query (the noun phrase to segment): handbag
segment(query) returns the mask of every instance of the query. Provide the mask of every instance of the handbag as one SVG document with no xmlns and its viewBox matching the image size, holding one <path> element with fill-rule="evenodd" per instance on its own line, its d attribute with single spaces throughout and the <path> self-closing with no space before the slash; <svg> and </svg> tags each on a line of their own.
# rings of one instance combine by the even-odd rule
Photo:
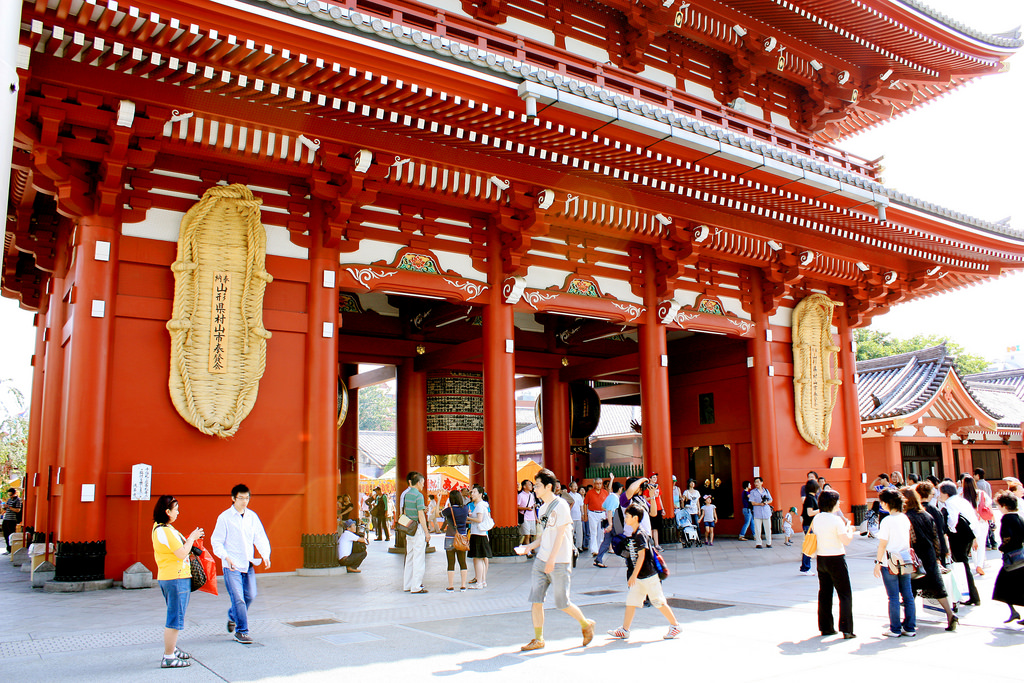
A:
<svg viewBox="0 0 1024 683">
<path fill-rule="evenodd" d="M 453 509 L 449 507 L 445 511 L 444 516 L 446 525 L 450 523 L 453 531 L 453 535 L 451 541 L 451 549 L 458 551 L 469 551 L 469 542 L 467 536 L 459 532 L 457 523 L 455 521 Z"/>
<path fill-rule="evenodd" d="M 403 513 L 399 518 L 396 526 L 408 536 L 414 536 L 418 530 L 419 520 L 410 518 Z"/>
<path fill-rule="evenodd" d="M 893 575 L 908 575 L 913 573 L 913 564 L 909 554 L 905 557 L 901 555 L 895 555 L 887 551 L 886 553 L 889 572 Z"/>
<path fill-rule="evenodd" d="M 199 559 L 207 577 L 207 582 L 198 589 L 216 596 L 218 594 L 216 576 L 217 578 L 216 561 L 210 551 L 204 547 L 202 539 L 196 541 L 194 548 L 198 548 L 201 552 Z"/>
<path fill-rule="evenodd" d="M 208 582 L 208 577 L 201 560 L 202 550 L 194 546 L 190 551 L 189 557 L 191 577 L 190 589 L 193 593 L 203 587 Z"/>
<path fill-rule="evenodd" d="M 1024 567 L 1024 548 L 1017 548 L 1019 549 L 1009 551 L 1003 553 L 1003 569 L 1006 571 L 1014 571 Z"/>
<path fill-rule="evenodd" d="M 487 506 L 485 515 L 482 521 L 478 523 L 478 529 L 483 532 L 487 532 L 493 528 L 495 524 L 490 512 L 489 506 Z"/>
<path fill-rule="evenodd" d="M 989 522 L 995 518 L 991 507 L 988 501 L 987 496 L 983 491 L 979 491 L 977 510 L 978 515 L 980 519 Z"/>
<path fill-rule="evenodd" d="M 817 539 L 813 529 L 814 525 L 813 519 L 808 533 L 805 534 L 802 545 L 802 553 L 808 557 L 812 558 L 816 556 L 817 552 Z"/>
<path fill-rule="evenodd" d="M 912 547 L 910 550 L 910 554 L 912 565 L 912 571 L 911 576 L 912 580 L 916 580 L 926 577 L 927 573 L 922 562 Z"/>
</svg>

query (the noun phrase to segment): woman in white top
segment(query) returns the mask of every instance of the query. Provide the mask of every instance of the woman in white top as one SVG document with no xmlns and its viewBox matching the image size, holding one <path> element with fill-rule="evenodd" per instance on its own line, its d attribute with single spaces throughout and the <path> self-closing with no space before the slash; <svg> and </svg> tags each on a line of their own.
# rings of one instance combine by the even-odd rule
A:
<svg viewBox="0 0 1024 683">
<path fill-rule="evenodd" d="M 470 547 L 468 555 L 473 561 L 475 578 L 470 581 L 471 587 L 477 589 L 482 589 L 488 587 L 486 581 L 490 558 L 493 554 L 489 544 L 488 530 L 493 527 L 489 504 L 485 499 L 486 495 L 484 488 L 481 484 L 475 483 L 470 492 L 471 502 L 470 513 L 467 519 L 470 523 Z"/>
<path fill-rule="evenodd" d="M 968 520 L 977 542 L 973 546 L 971 555 L 975 565 L 976 572 L 980 577 L 985 574 L 984 566 L 986 559 L 986 540 L 988 536 L 989 521 L 981 518 L 980 510 L 984 505 L 990 512 L 992 508 L 991 498 L 986 492 L 978 487 L 973 477 L 969 475 L 963 475 L 963 490 L 961 496 L 972 506 L 974 514 L 972 518 Z"/>
<path fill-rule="evenodd" d="M 877 535 L 879 542 L 874 569 L 874 576 L 882 578 L 888 598 L 889 628 L 884 634 L 889 637 L 916 637 L 916 606 L 911 581 L 912 564 L 910 556 L 910 521 L 903 512 L 903 499 L 899 491 L 885 490 L 879 493 L 879 501 L 883 509 L 889 513 L 880 523 Z M 902 595 L 904 620 L 900 622 L 900 599 Z"/>
<path fill-rule="evenodd" d="M 823 637 L 836 634 L 832 613 L 833 591 L 837 594 L 839 602 L 839 629 L 845 640 L 856 637 L 853 631 L 852 593 L 848 568 L 845 558 L 845 547 L 853 540 L 854 530 L 846 521 L 835 514 L 818 514 L 813 517 L 811 527 L 817 541 L 817 573 L 819 581 L 818 606 L 818 627 Z M 838 510 L 839 494 L 833 490 L 825 490 L 818 496 L 819 513 L 833 513 Z"/>
</svg>

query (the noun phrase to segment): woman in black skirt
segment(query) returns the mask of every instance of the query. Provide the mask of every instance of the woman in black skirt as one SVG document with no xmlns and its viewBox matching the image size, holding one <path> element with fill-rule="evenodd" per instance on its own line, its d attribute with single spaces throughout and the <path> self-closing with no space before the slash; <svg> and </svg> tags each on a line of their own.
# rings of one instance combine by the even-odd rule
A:
<svg viewBox="0 0 1024 683">
<path fill-rule="evenodd" d="M 489 559 L 493 556 L 489 543 L 488 530 L 494 526 L 486 494 L 483 486 L 479 484 L 474 484 L 470 492 L 471 504 L 472 511 L 468 519 L 470 523 L 470 546 L 468 557 L 473 559 L 475 578 L 470 581 L 471 587 L 477 589 L 482 589 L 487 587 L 486 579 L 489 566 Z"/>
<path fill-rule="evenodd" d="M 905 512 L 911 524 L 911 546 L 923 565 L 925 576 L 918 579 L 912 579 L 912 587 L 915 593 L 920 593 L 923 597 L 937 600 L 947 614 L 947 631 L 954 631 L 959 621 L 954 614 L 940 573 L 937 556 L 939 549 L 938 534 L 932 516 L 925 511 L 915 489 L 908 487 L 901 491 L 905 499 Z"/>
<path fill-rule="evenodd" d="M 1003 553 L 1021 549 L 1024 545 L 1024 521 L 1018 513 L 1018 499 L 1006 490 L 996 495 L 995 500 L 1003 514 L 1000 523 L 1000 537 L 1001 543 L 997 550 Z M 1024 620 L 1015 608 L 1015 605 L 1024 606 L 1024 567 L 1009 572 L 1003 567 L 997 575 L 993 592 L 993 600 L 1007 603 L 1010 609 L 1010 616 L 1004 623 L 1016 620 L 1018 624 L 1024 625 Z"/>
</svg>

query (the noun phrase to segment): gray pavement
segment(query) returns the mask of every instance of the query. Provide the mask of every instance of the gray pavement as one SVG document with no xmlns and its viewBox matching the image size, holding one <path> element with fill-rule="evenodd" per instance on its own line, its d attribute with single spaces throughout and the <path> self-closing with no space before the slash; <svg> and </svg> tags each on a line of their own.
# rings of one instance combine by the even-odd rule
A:
<svg viewBox="0 0 1024 683">
<path fill-rule="evenodd" d="M 402 556 L 387 553 L 384 543 L 371 542 L 363 573 L 331 577 L 302 577 L 291 574 L 261 574 L 249 624 L 257 645 L 236 644 L 225 630 L 227 599 L 221 580 L 219 597 L 194 592 L 178 646 L 194 654 L 194 665 L 180 670 L 159 670 L 164 604 L 159 589 L 111 590 L 78 594 L 45 593 L 29 586 L 28 577 L 0 557 L 0 667 L 15 680 L 138 681 L 204 681 L 327 680 L 338 676 L 414 680 L 468 679 L 486 672 L 491 680 L 521 681 L 560 676 L 635 675 L 641 662 L 662 676 L 678 665 L 680 678 L 704 682 L 740 677 L 771 681 L 826 674 L 836 682 L 901 671 L 913 677 L 924 671 L 974 678 L 983 670 L 986 681 L 1019 681 L 1024 627 L 1003 624 L 1006 606 L 988 600 L 999 560 L 990 558 L 988 575 L 978 581 L 984 605 L 960 610 L 961 625 L 957 633 L 945 633 L 942 613 L 918 608 L 919 636 L 914 639 L 884 639 L 886 601 L 881 582 L 871 576 L 874 540 L 857 538 L 848 557 L 853 580 L 856 640 L 819 637 L 816 626 L 816 579 L 798 575 L 799 546 L 755 550 L 752 543 L 725 539 L 705 548 L 665 548 L 672 575 L 663 584 L 685 633 L 676 641 L 663 641 L 666 621 L 655 609 L 638 610 L 629 642 L 611 641 L 603 632 L 621 625 L 626 583 L 621 560 L 611 557 L 608 570 L 593 567 L 587 555 L 573 574 L 573 599 L 597 625 L 597 638 L 583 649 L 578 625 L 550 605 L 546 613 L 546 649 L 522 655 L 518 648 L 533 636 L 528 605 L 529 568 L 525 561 L 492 562 L 486 590 L 447 594 L 444 551 L 427 556 L 426 596 L 401 592 Z M 907 668 L 916 664 L 943 668 Z"/>
</svg>

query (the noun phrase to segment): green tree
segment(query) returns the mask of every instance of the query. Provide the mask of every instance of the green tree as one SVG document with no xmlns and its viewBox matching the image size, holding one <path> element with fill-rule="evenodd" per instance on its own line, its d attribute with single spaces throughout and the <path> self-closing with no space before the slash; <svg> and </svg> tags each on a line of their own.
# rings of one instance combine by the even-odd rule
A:
<svg viewBox="0 0 1024 683">
<path fill-rule="evenodd" d="M 24 475 L 26 465 L 28 430 L 28 419 L 24 412 L 25 402 L 22 392 L 9 380 L 0 380 L 0 384 L 3 388 L 3 395 L 0 400 L 3 410 L 3 418 L 0 422 L 0 482 L 5 486 L 12 479 Z"/>
<path fill-rule="evenodd" d="M 968 353 L 962 345 L 952 341 L 949 337 L 932 334 L 920 334 L 908 339 L 902 339 L 895 337 L 890 333 L 858 328 L 855 332 L 855 340 L 857 344 L 857 360 L 864 360 L 889 356 L 924 349 L 944 343 L 949 353 L 955 357 L 954 365 L 961 376 L 982 372 L 991 364 L 982 356 Z"/>
<path fill-rule="evenodd" d="M 389 390 L 386 385 L 375 385 L 358 390 L 358 422 L 360 430 L 373 431 L 394 431 L 396 427 L 396 398 Z"/>
</svg>

